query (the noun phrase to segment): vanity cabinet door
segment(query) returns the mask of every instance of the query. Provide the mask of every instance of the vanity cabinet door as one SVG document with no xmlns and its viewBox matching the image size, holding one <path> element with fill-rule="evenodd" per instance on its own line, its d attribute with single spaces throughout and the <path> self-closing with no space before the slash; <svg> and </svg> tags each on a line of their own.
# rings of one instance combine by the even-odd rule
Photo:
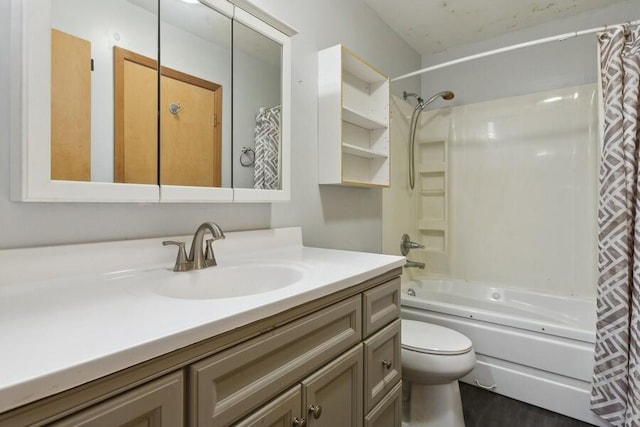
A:
<svg viewBox="0 0 640 427">
<path fill-rule="evenodd" d="M 364 365 L 365 369 L 364 380 L 364 390 L 365 396 L 364 400 L 365 412 L 369 411 L 401 380 L 401 319 L 396 319 L 395 321 L 371 337 L 364 341 Z"/>
<path fill-rule="evenodd" d="M 361 340 L 361 297 L 357 295 L 280 327 L 191 365 L 190 370 L 192 427 L 218 427 L 230 425 L 288 388 Z"/>
<path fill-rule="evenodd" d="M 106 401 L 79 412 L 51 425 L 56 427 L 175 427 L 184 425 L 184 384 L 182 370 L 128 391 Z"/>
<path fill-rule="evenodd" d="M 362 391 L 363 364 L 362 345 L 358 345 L 302 381 L 303 389 L 303 409 L 306 413 L 307 427 L 361 427 L 363 418 Z"/>
<path fill-rule="evenodd" d="M 233 427 L 293 427 L 296 420 L 300 426 L 303 418 L 301 412 L 301 398 L 302 400 L 301 386 L 298 384 L 261 408 L 255 411 L 245 419 L 233 425 Z"/>
</svg>

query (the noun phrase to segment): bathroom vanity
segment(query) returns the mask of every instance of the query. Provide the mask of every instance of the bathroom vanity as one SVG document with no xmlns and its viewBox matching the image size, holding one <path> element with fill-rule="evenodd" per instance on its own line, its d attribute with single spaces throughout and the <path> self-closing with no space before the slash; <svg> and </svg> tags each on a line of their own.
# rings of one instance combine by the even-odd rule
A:
<svg viewBox="0 0 640 427">
<path fill-rule="evenodd" d="M 159 239 L 5 251 L 0 252 L 0 267 L 7 267 L 7 275 L 0 280 L 0 335 L 4 340 L 0 361 L 0 425 L 110 426 L 114 425 L 195 426 L 306 426 L 399 426 L 401 409 L 400 332 L 400 278 L 402 257 L 303 247 L 299 228 L 230 233 L 225 240 L 214 242 L 218 267 L 188 272 L 172 272 L 173 251 L 162 247 Z M 20 273 L 18 264 L 34 259 L 38 267 Z M 246 287 L 240 282 L 244 269 L 256 286 Z M 65 266 L 65 260 L 79 267 L 71 276 Z M 218 295 L 209 286 L 229 288 Z M 268 277 L 288 282 L 284 287 Z M 176 285 L 190 289 L 177 292 Z"/>
</svg>

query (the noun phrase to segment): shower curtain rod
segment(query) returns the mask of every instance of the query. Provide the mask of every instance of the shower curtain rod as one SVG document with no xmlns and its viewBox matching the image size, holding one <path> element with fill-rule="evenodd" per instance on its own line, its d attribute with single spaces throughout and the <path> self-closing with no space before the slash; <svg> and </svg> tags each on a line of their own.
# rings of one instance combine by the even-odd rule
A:
<svg viewBox="0 0 640 427">
<path fill-rule="evenodd" d="M 640 25 L 640 20 L 613 25 L 609 25 L 591 29 L 567 33 L 513 45 L 468 56 L 428 67 L 396 77 L 391 79 L 391 83 L 397 81 L 446 67 L 473 60 L 493 55 L 518 49 L 547 43 L 555 41 L 562 41 L 584 35 L 600 32 L 618 26 L 627 26 Z"/>
</svg>

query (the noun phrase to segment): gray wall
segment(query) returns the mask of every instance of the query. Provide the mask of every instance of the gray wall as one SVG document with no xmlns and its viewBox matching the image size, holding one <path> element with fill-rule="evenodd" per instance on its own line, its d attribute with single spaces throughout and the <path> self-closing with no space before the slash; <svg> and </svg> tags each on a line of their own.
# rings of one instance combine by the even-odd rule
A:
<svg viewBox="0 0 640 427">
<path fill-rule="evenodd" d="M 191 233 L 200 222 L 214 220 L 226 230 L 235 230 L 299 225 L 303 227 L 305 244 L 329 247 L 379 251 L 381 246 L 381 190 L 334 188 L 319 188 L 317 181 L 317 51 L 341 42 L 390 75 L 399 75 L 419 68 L 421 58 L 393 32 L 360 0 L 302 0 L 293 2 L 285 0 L 259 0 L 254 3 L 298 29 L 300 33 L 293 38 L 293 78 L 292 89 L 293 111 L 293 185 L 291 202 L 279 204 L 185 204 L 160 205 L 156 204 L 23 203 L 10 201 L 9 160 L 10 114 L 17 118 L 19 106 L 8 104 L 10 87 L 9 70 L 10 0 L 0 0 L 0 248 L 6 248 L 148 237 Z M 402 87 L 414 91 L 419 88 L 419 79 Z"/>
<path fill-rule="evenodd" d="M 293 64 L 292 111 L 293 129 L 292 200 L 289 204 L 272 204 L 272 225 L 276 227 L 299 224 L 303 227 L 305 244 L 311 246 L 340 248 L 379 252 L 381 248 L 381 189 L 346 188 L 318 185 L 318 145 L 325 141 L 318 141 L 317 96 L 317 51 L 341 43 L 387 74 L 393 77 L 420 68 L 420 57 L 380 20 L 369 7 L 359 1 L 345 0 L 254 0 L 256 4 L 300 31 L 293 39 Z M 391 89 L 415 91 L 419 89 L 419 78 Z"/>
<path fill-rule="evenodd" d="M 522 49 L 456 65 L 422 75 L 422 93 L 425 98 L 443 90 L 452 90 L 457 94 L 452 105 L 461 105 L 563 87 L 597 82 L 596 34 L 566 40 Z M 443 53 L 423 56 L 422 66 L 426 67 L 478 53 L 545 37 L 640 19 L 640 0 L 627 0 L 603 9 L 583 13 L 574 17 L 550 22 L 504 36 L 451 49 Z M 431 107 L 438 108 L 443 105 L 437 101 Z"/>
</svg>

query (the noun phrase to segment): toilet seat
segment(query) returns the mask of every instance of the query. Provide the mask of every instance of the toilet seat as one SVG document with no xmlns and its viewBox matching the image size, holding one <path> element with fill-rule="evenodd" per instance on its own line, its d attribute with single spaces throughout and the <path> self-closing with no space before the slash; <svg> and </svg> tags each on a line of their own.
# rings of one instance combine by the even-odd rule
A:
<svg viewBox="0 0 640 427">
<path fill-rule="evenodd" d="M 457 355 L 469 352 L 472 348 L 472 343 L 467 337 L 460 333 L 451 329 L 436 325 L 417 321 L 402 319 L 401 325 L 402 329 L 401 334 L 402 348 L 413 351 L 425 354 L 446 355 Z"/>
</svg>

